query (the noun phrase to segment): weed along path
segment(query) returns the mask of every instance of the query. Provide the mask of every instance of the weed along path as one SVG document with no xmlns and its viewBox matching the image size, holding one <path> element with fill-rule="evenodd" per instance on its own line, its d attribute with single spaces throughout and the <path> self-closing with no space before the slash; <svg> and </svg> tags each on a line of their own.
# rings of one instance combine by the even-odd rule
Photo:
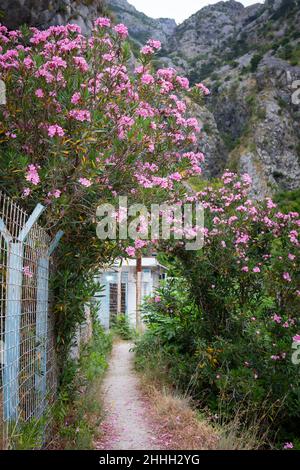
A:
<svg viewBox="0 0 300 470">
<path fill-rule="evenodd" d="M 100 442 L 95 443 L 96 449 L 120 450 L 153 450 L 161 448 L 158 438 L 159 432 L 149 420 L 148 404 L 142 395 L 139 386 L 139 380 L 134 370 L 133 361 L 133 353 L 130 351 L 132 344 L 128 342 L 121 341 L 115 343 L 113 349 L 109 368 L 103 383 L 103 400 L 106 416 L 100 430 L 103 437 Z"/>
</svg>

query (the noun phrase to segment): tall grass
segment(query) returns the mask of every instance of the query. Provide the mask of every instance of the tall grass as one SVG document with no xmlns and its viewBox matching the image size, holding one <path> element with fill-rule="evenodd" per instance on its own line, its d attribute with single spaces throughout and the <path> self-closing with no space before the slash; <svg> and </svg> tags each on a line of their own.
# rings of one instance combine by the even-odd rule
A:
<svg viewBox="0 0 300 470">
<path fill-rule="evenodd" d="M 85 450 L 92 449 L 94 439 L 97 434 L 99 426 L 103 418 L 103 414 L 100 391 L 102 379 L 107 368 L 107 357 L 111 350 L 112 342 L 112 338 L 110 334 L 106 334 L 100 325 L 96 323 L 93 330 L 93 337 L 89 344 L 82 351 L 79 362 L 70 361 L 65 367 L 63 372 L 62 383 L 60 388 L 59 399 L 54 410 L 54 415 L 56 426 L 55 436 L 48 444 L 48 448 L 52 449 L 81 450 Z"/>
</svg>

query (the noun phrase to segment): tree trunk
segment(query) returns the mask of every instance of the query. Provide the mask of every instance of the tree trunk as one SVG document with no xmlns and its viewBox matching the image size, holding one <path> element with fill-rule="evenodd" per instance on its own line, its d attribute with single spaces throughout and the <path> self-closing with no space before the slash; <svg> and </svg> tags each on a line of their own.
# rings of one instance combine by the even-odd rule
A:
<svg viewBox="0 0 300 470">
<path fill-rule="evenodd" d="M 136 327 L 138 331 L 141 331 L 141 299 L 142 279 L 142 258 L 139 254 L 137 258 L 136 271 Z"/>
</svg>

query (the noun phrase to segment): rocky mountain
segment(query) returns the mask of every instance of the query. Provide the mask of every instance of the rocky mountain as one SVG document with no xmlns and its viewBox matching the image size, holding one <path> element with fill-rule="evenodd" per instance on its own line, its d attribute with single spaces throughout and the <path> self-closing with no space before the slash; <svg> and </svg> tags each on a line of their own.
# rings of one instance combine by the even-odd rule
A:
<svg viewBox="0 0 300 470">
<path fill-rule="evenodd" d="M 300 0 L 265 0 L 264 4 L 258 3 L 246 8 L 235 0 L 222 1 L 205 7 L 177 26 L 173 19 L 152 19 L 139 12 L 125 0 L 105 0 L 106 6 L 99 0 L 0 0 L 0 8 L 3 12 L 3 21 L 12 28 L 23 22 L 43 27 L 53 24 L 62 24 L 68 21 L 79 23 L 86 35 L 90 31 L 92 19 L 107 8 L 114 20 L 124 22 L 128 26 L 134 54 L 138 52 L 139 46 L 151 37 L 161 40 L 163 47 L 155 66 L 172 66 L 188 76 L 192 83 L 203 81 L 211 88 L 211 95 L 202 108 L 193 104 L 193 111 L 204 124 L 203 133 L 200 143 L 206 156 L 205 177 L 218 176 L 225 167 L 250 173 L 254 182 L 255 195 L 269 194 L 277 190 L 290 191 L 300 187 L 300 99 L 294 99 L 300 86 Z"/>
<path fill-rule="evenodd" d="M 143 44 L 150 38 L 154 38 L 160 40 L 165 46 L 170 36 L 171 38 L 176 27 L 176 23 L 175 20 L 165 18 L 153 19 L 140 12 L 133 6 L 125 0 L 106 0 L 107 5 L 117 21 L 125 23 L 129 30 L 130 37 L 139 45 Z"/>
<path fill-rule="evenodd" d="M 268 0 L 263 4 L 255 4 L 247 8 L 237 1 L 230 0 L 205 7 L 176 28 L 168 45 L 162 52 L 161 61 L 169 65 L 173 64 L 189 76 L 191 82 L 204 81 L 213 90 L 206 104 L 206 112 L 200 110 L 199 115 L 204 117 L 204 149 L 207 161 L 206 173 L 210 176 L 217 176 L 222 168 L 228 167 L 238 171 L 246 171 L 252 175 L 256 195 L 269 194 L 279 189 L 284 191 L 296 189 L 300 186 L 300 106 L 292 98 L 300 78 L 300 2 L 296 0 Z"/>
</svg>

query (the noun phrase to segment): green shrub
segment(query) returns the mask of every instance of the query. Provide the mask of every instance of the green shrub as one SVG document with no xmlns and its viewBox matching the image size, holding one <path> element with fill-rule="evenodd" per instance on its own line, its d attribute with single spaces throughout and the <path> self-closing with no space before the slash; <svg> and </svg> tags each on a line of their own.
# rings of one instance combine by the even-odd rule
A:
<svg viewBox="0 0 300 470">
<path fill-rule="evenodd" d="M 257 69 L 259 64 L 263 57 L 263 55 L 258 53 L 259 54 L 254 54 L 250 62 L 250 70 L 253 74 Z"/>
<path fill-rule="evenodd" d="M 300 213 L 300 189 L 297 189 L 293 191 L 288 191 L 280 192 L 280 193 L 276 195 L 276 200 L 278 203 L 282 211 L 286 213 L 291 211 L 298 212 Z M 300 155 L 300 147 L 299 149 L 299 157 Z"/>
<path fill-rule="evenodd" d="M 112 324 L 112 332 L 116 335 L 125 340 L 131 340 L 134 338 L 136 334 L 134 329 L 130 324 L 127 316 L 125 315 L 117 315 L 114 320 Z"/>
<path fill-rule="evenodd" d="M 177 389 L 192 395 L 200 406 L 207 407 L 213 412 L 232 419 L 238 409 L 246 412 L 249 424 L 259 416 L 262 433 L 268 432 L 270 440 L 282 447 L 282 442 L 292 440 L 296 448 L 299 441 L 300 401 L 300 382 L 299 365 L 292 363 L 293 343 L 298 341 L 300 318 L 299 265 L 297 231 L 299 217 L 293 204 L 299 201 L 299 191 L 282 195 L 278 207 L 270 198 L 260 202 L 251 202 L 247 191 L 233 173 L 227 171 L 222 179 L 224 185 L 207 184 L 197 188 L 206 207 L 205 218 L 206 243 L 201 250 L 189 252 L 179 244 L 166 245 L 163 264 L 169 264 L 169 281 L 157 291 L 156 301 L 149 301 L 144 307 L 147 332 L 136 344 L 136 361 L 139 368 L 153 368 Z M 249 181 L 249 177 L 244 175 L 244 181 Z"/>
</svg>

